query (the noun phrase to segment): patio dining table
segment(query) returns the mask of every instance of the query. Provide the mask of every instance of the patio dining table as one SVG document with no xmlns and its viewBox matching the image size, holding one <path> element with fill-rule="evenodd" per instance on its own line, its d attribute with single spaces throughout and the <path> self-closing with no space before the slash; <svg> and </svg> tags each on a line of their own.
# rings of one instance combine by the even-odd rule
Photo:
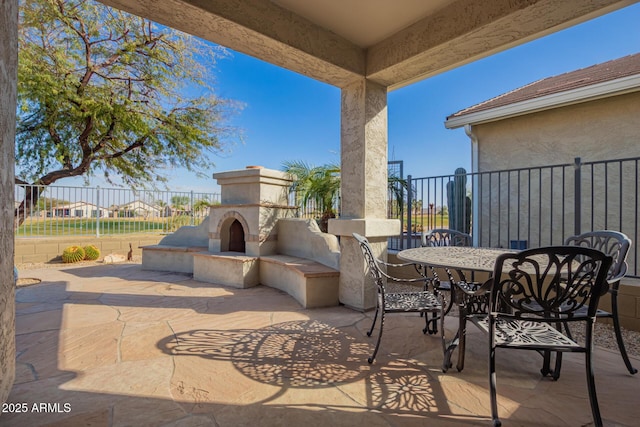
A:
<svg viewBox="0 0 640 427">
<path fill-rule="evenodd" d="M 405 261 L 440 268 L 446 268 L 458 270 L 489 272 L 493 271 L 496 259 L 499 255 L 510 252 L 514 252 L 514 250 L 495 248 L 454 246 L 442 246 L 438 247 L 421 247 L 404 250 L 398 253 L 398 258 Z"/>
<path fill-rule="evenodd" d="M 439 247 L 423 247 L 408 249 L 401 251 L 397 254 L 398 258 L 404 261 L 419 264 L 430 267 L 446 269 L 452 281 L 454 279 L 449 270 L 492 273 L 494 268 L 497 257 L 505 253 L 517 251 L 511 249 L 479 247 L 447 246 Z M 443 365 L 443 370 L 446 371 L 451 365 L 450 361 L 452 352 L 457 348 L 461 332 L 459 327 L 454 337 L 449 344 L 445 346 Z M 451 298 L 454 298 L 455 293 L 453 284 L 452 282 Z M 461 306 L 459 312 L 459 316 L 465 315 Z M 464 280 L 462 274 L 458 273 L 460 280 Z M 443 338 L 446 331 L 442 330 Z M 459 351 L 464 352 L 463 347 Z"/>
</svg>

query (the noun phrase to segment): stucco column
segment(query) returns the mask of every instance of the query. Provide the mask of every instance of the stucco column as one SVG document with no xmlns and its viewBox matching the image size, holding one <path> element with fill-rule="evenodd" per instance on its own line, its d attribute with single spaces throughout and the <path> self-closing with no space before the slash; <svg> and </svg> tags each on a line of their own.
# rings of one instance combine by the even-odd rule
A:
<svg viewBox="0 0 640 427">
<path fill-rule="evenodd" d="M 364 78 L 342 89 L 341 100 L 341 200 L 340 219 L 329 221 L 329 232 L 340 237 L 341 254 L 340 267 L 340 302 L 355 309 L 365 310 L 374 307 L 376 302 L 376 289 L 366 273 L 361 251 L 352 235 L 353 231 L 368 238 L 374 251 L 380 257 L 386 260 L 387 237 L 400 233 L 400 222 L 396 220 L 387 220 L 387 167 L 388 139 L 387 88 Z"/>
<path fill-rule="evenodd" d="M 13 266 L 14 262 L 14 229 L 13 221 L 14 199 L 14 153 L 16 117 L 17 65 L 17 40 L 18 0 L 3 0 L 0 4 L 0 401 L 5 403 L 15 379 L 15 307 Z"/>
</svg>

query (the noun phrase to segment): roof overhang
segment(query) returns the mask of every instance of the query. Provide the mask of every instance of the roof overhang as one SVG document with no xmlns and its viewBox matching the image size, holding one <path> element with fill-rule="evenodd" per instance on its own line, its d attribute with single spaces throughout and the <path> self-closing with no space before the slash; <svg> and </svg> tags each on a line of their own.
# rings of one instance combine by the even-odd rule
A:
<svg viewBox="0 0 640 427">
<path fill-rule="evenodd" d="M 445 122 L 445 128 L 453 129 L 469 125 L 477 125 L 506 119 L 542 111 L 619 95 L 640 91 L 640 74 L 621 78 L 548 95 L 494 108 L 449 118 Z"/>
<path fill-rule="evenodd" d="M 397 88 L 456 67 L 637 2 L 637 0 L 576 0 L 568 1 L 546 0 L 339 0 L 311 1 L 307 0 L 98 0 L 103 3 L 127 11 L 338 87 L 345 87 L 363 78 L 391 89 Z"/>
</svg>

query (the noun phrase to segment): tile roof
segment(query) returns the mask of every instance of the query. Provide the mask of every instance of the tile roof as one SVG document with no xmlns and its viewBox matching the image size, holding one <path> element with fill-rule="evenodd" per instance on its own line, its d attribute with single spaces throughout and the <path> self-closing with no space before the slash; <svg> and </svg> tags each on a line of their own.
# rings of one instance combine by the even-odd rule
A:
<svg viewBox="0 0 640 427">
<path fill-rule="evenodd" d="M 447 119 L 464 116 L 468 114 L 474 113 L 546 96 L 617 79 L 633 75 L 640 74 L 640 52 L 617 59 L 558 75 L 539 80 L 488 100 L 461 110 L 447 117 Z"/>
</svg>

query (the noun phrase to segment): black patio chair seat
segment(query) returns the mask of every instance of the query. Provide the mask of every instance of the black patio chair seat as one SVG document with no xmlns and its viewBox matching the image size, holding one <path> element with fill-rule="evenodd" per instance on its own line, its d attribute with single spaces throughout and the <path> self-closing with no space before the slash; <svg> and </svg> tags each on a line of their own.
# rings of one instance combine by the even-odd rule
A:
<svg viewBox="0 0 640 427">
<path fill-rule="evenodd" d="M 520 348 L 532 347 L 538 349 L 543 348 L 552 350 L 558 347 L 567 348 L 573 347 L 577 350 L 583 347 L 550 324 L 526 319 L 518 319 L 496 318 L 495 346 L 506 347 L 512 346 Z M 468 319 L 483 331 L 489 334 L 489 322 L 487 316 L 476 316 Z"/>
<path fill-rule="evenodd" d="M 435 307 L 439 307 L 439 303 L 437 297 L 431 292 L 422 292 L 400 293 L 386 293 L 385 298 L 385 312 L 405 312 L 430 311 Z"/>
</svg>

